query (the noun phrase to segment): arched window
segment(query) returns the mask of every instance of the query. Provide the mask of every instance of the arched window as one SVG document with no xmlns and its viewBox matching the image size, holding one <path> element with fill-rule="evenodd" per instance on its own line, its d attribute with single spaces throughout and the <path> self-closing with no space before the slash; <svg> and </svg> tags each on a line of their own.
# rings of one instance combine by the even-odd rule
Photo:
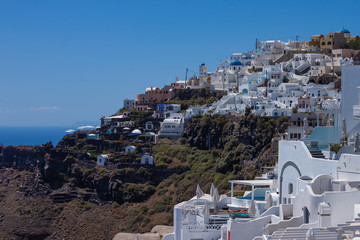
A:
<svg viewBox="0 0 360 240">
<path fill-rule="evenodd" d="M 293 193 L 293 184 L 291 183 L 289 183 L 288 189 L 288 193 L 291 194 Z"/>
</svg>

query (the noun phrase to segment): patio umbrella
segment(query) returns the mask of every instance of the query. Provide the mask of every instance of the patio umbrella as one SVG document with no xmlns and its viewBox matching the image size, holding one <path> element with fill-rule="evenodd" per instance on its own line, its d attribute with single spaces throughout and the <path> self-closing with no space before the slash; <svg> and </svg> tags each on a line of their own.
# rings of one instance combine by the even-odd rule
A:
<svg viewBox="0 0 360 240">
<path fill-rule="evenodd" d="M 256 211 L 255 203 L 254 200 L 251 200 L 250 206 L 248 210 L 248 213 L 250 217 L 255 217 Z"/>
<path fill-rule="evenodd" d="M 67 130 L 64 132 L 68 133 L 72 133 L 76 131 L 72 129 Z"/>
<path fill-rule="evenodd" d="M 267 195 L 266 204 L 265 208 L 268 209 L 272 207 L 273 205 L 273 199 L 271 194 L 270 193 Z"/>
<path fill-rule="evenodd" d="M 210 191 L 210 195 L 213 196 L 215 187 L 213 183 L 211 185 Z"/>
<path fill-rule="evenodd" d="M 95 127 L 93 126 L 87 125 L 85 126 L 81 126 L 76 129 L 82 130 L 87 129 L 95 129 Z"/>
<path fill-rule="evenodd" d="M 141 135 L 141 131 L 139 129 L 135 129 L 128 135 L 132 136 L 136 136 Z"/>
<path fill-rule="evenodd" d="M 208 202 L 206 201 L 202 212 L 204 216 L 205 215 L 207 216 L 210 215 L 210 208 Z"/>
<path fill-rule="evenodd" d="M 196 197 L 198 198 L 202 198 L 200 197 L 204 196 L 204 194 L 199 185 L 197 185 L 196 192 Z"/>
<path fill-rule="evenodd" d="M 212 198 L 213 202 L 215 203 L 219 201 L 220 199 L 219 194 L 217 188 L 215 188 L 214 191 Z"/>
</svg>

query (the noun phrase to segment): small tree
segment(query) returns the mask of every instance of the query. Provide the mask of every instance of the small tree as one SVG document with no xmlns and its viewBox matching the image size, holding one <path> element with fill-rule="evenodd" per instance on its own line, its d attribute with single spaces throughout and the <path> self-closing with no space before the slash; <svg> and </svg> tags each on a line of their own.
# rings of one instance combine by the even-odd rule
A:
<svg viewBox="0 0 360 240">
<path fill-rule="evenodd" d="M 245 112 L 245 116 L 248 116 L 251 112 L 251 107 L 250 106 L 246 106 Z"/>
<path fill-rule="evenodd" d="M 335 144 L 330 144 L 330 151 L 332 151 L 336 153 L 337 154 L 341 148 L 342 146 L 342 145 L 338 143 L 333 143 Z"/>
</svg>

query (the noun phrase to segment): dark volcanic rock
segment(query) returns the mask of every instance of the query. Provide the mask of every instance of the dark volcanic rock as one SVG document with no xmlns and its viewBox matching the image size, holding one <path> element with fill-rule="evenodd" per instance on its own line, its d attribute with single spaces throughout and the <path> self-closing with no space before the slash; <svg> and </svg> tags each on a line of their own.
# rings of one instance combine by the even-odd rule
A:
<svg viewBox="0 0 360 240">
<path fill-rule="evenodd" d="M 12 146 L 7 146 L 5 147 L 0 147 L 0 166 L 6 167 L 9 168 L 11 167 L 20 170 L 34 170 L 34 167 L 36 167 L 38 161 L 41 161 L 41 154 L 39 155 L 35 147 L 30 147 L 20 146 L 16 147 Z"/>
</svg>

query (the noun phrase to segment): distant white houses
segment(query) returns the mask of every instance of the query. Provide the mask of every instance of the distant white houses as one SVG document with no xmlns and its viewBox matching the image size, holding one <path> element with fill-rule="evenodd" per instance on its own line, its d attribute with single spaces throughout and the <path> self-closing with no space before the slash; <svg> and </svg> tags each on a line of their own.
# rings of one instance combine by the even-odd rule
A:
<svg viewBox="0 0 360 240">
<path fill-rule="evenodd" d="M 130 120 L 130 112 L 123 112 L 122 114 L 108 117 L 105 117 L 101 118 L 101 126 L 122 127 L 132 127 L 134 124 L 134 122 Z"/>
<path fill-rule="evenodd" d="M 146 164 L 153 165 L 153 157 L 146 153 L 147 154 L 145 154 L 141 157 L 141 161 L 139 162 L 143 165 Z"/>
<path fill-rule="evenodd" d="M 130 145 L 125 148 L 125 153 L 130 153 L 135 152 L 136 148 L 135 146 Z"/>
<path fill-rule="evenodd" d="M 157 103 L 156 109 L 153 114 L 153 117 L 156 118 L 165 118 L 169 117 L 172 113 L 176 113 L 180 112 L 181 108 L 181 104 L 171 104 L 159 103 L 158 105 Z"/>
<path fill-rule="evenodd" d="M 152 121 L 148 121 L 147 123 L 146 121 L 145 128 L 147 130 L 153 130 L 154 129 L 154 125 Z"/>
<path fill-rule="evenodd" d="M 182 114 L 173 114 L 171 118 L 167 118 L 162 122 L 160 131 L 158 132 L 159 137 L 177 138 L 181 137 L 184 130 L 184 118 Z"/>
<path fill-rule="evenodd" d="M 205 107 L 196 107 L 190 106 L 186 111 L 185 115 L 185 119 L 189 119 L 193 117 L 194 116 L 199 115 L 203 115 L 205 112 L 207 108 Z"/>
<path fill-rule="evenodd" d="M 204 194 L 198 186 L 194 197 L 187 201 L 177 203 L 174 207 L 174 232 L 164 236 L 162 240 L 201 239 L 237 240 L 244 239 L 262 240 L 279 239 L 360 239 L 360 187 L 360 121 L 360 66 L 343 66 L 341 86 L 342 95 L 341 102 L 336 98 L 329 98 L 328 91 L 328 86 L 316 86 L 309 84 L 307 88 L 289 84 L 283 84 L 276 90 L 282 93 L 271 100 L 265 99 L 255 104 L 255 113 L 261 115 L 271 113 L 275 117 L 275 111 L 283 109 L 290 111 L 295 99 L 291 99 L 293 91 L 305 93 L 298 100 L 298 112 L 293 112 L 290 119 L 290 125 L 287 132 L 288 140 L 279 140 L 278 161 L 273 170 L 253 180 L 230 180 L 231 188 L 229 194 L 219 195 L 217 189 L 212 184 L 209 194 Z M 213 107 L 221 106 L 227 109 L 238 109 L 237 103 L 245 104 L 244 98 L 239 98 L 235 95 L 229 95 L 217 104 L 213 104 Z M 240 197 L 234 194 L 235 185 L 249 186 L 248 190 Z M 335 153 L 331 147 L 338 143 L 341 148 Z M 321 98 L 320 103 L 315 108 L 311 101 Z M 229 215 L 222 214 L 224 209 L 228 210 Z M 300 109 L 311 110 L 302 114 Z"/>
<path fill-rule="evenodd" d="M 131 110 L 134 109 L 135 101 L 136 100 L 129 100 L 127 97 L 124 101 L 124 108 L 129 109 L 127 110 Z"/>
<path fill-rule="evenodd" d="M 105 166 L 108 161 L 109 157 L 107 154 L 100 154 L 97 158 L 97 166 Z"/>
</svg>

